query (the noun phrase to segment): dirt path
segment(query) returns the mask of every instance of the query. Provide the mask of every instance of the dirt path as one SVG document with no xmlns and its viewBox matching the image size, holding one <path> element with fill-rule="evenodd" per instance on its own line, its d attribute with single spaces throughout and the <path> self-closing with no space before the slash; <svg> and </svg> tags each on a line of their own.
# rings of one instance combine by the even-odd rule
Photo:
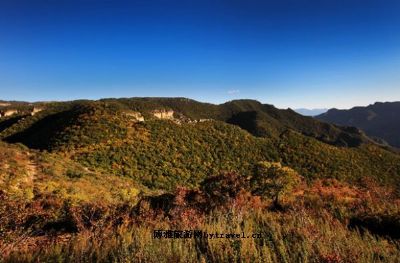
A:
<svg viewBox="0 0 400 263">
<path fill-rule="evenodd" d="M 33 160 L 33 156 L 29 153 L 28 152 L 28 157 L 29 159 L 27 164 L 26 165 L 26 169 L 27 173 L 26 182 L 29 184 L 33 184 L 34 181 L 37 174 L 37 165 L 35 161 Z"/>
</svg>

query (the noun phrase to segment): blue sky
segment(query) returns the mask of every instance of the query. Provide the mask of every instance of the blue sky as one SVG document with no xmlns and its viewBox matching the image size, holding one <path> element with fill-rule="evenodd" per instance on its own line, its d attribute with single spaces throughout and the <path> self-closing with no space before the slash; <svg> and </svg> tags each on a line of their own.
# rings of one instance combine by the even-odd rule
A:
<svg viewBox="0 0 400 263">
<path fill-rule="evenodd" d="M 384 0 L 282 0 L 278 1 L 240 0 L 145 0 L 139 1 L 67 0 L 0 0 L 0 99 L 36 101 L 41 100 L 66 100 L 82 98 L 94 99 L 106 97 L 159 96 L 178 96 L 216 103 L 239 98 L 252 98 L 284 108 L 310 108 L 329 107 L 346 108 L 357 105 L 365 105 L 378 101 L 400 101 L 400 1 Z"/>
</svg>

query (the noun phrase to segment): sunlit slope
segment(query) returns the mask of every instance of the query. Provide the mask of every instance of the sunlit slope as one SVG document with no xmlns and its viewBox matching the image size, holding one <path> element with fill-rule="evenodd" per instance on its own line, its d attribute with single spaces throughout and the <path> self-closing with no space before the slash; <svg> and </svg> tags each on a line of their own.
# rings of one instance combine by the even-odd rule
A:
<svg viewBox="0 0 400 263">
<path fill-rule="evenodd" d="M 59 198 L 59 199 L 74 203 L 91 202 L 102 202 L 105 204 L 113 204 L 128 201 L 136 201 L 136 198 L 140 191 L 147 191 L 142 186 L 127 178 L 116 176 L 94 169 L 90 169 L 78 163 L 55 154 L 33 151 L 21 145 L 11 145 L 0 141 L 0 191 L 9 197 L 18 200 L 30 201 L 36 198 L 43 197 Z"/>
<path fill-rule="evenodd" d="M 54 107 L 52 111 L 44 112 L 39 116 L 30 116 L 12 125 L 3 131 L 4 139 L 10 142 L 20 142 L 31 148 L 46 150 L 57 154 L 61 157 L 76 161 L 86 167 L 102 170 L 109 174 L 132 178 L 150 188 L 171 189 L 178 185 L 195 186 L 206 177 L 224 170 L 240 172 L 244 176 L 251 174 L 256 163 L 261 160 L 278 161 L 293 168 L 308 179 L 332 177 L 358 183 L 365 177 L 373 177 L 384 183 L 397 183 L 400 171 L 400 160 L 399 155 L 367 142 L 351 147 L 340 147 L 322 142 L 284 124 L 291 121 L 289 117 L 268 115 L 271 121 L 263 123 L 266 129 L 271 129 L 271 135 L 254 136 L 239 125 L 228 124 L 221 120 L 211 120 L 195 123 L 177 123 L 170 120 L 160 120 L 151 117 L 150 111 L 161 105 L 135 109 L 142 110 L 147 119 L 143 122 L 137 122 L 129 116 L 125 114 L 126 110 L 133 110 L 133 106 L 115 101 L 101 102 L 83 102 Z M 234 108 L 242 107 L 237 111 L 251 109 L 253 101 L 247 101 L 244 105 L 240 101 L 239 106 L 235 104 Z M 180 112 L 174 109 L 179 114 L 185 114 L 183 105 Z M 244 121 L 251 121 L 251 118 L 244 118 Z M 200 103 L 202 108 L 208 106 Z"/>
</svg>

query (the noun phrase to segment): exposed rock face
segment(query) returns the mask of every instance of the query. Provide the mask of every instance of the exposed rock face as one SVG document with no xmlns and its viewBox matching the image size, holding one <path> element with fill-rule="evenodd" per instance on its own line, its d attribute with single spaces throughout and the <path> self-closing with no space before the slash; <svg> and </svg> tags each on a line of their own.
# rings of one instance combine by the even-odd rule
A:
<svg viewBox="0 0 400 263">
<path fill-rule="evenodd" d="M 8 109 L 10 110 L 5 110 L 0 112 L 0 116 L 3 117 L 5 117 L 13 115 L 18 113 L 18 110 Z"/>
<path fill-rule="evenodd" d="M 5 107 L 11 105 L 10 103 L 0 103 L 0 107 Z"/>
<path fill-rule="evenodd" d="M 212 119 L 199 119 L 198 122 L 202 122 L 213 121 Z"/>
<path fill-rule="evenodd" d="M 39 107 L 34 107 L 31 113 L 32 116 L 41 111 L 43 111 L 43 108 Z"/>
<path fill-rule="evenodd" d="M 130 112 L 124 112 L 124 114 L 130 117 L 133 117 L 131 118 L 138 122 L 143 122 L 144 120 L 144 118 L 140 112 L 128 111 Z"/>
<path fill-rule="evenodd" d="M 162 119 L 174 119 L 174 111 L 170 110 L 156 110 L 151 113 L 157 118 Z"/>
<path fill-rule="evenodd" d="M 6 117 L 11 116 L 15 114 L 20 114 L 29 115 L 29 114 L 33 116 L 34 115 L 39 112 L 44 110 L 44 108 L 40 107 L 33 107 L 33 109 L 31 110 L 24 110 L 12 109 L 8 109 L 0 110 L 0 117 Z"/>
<path fill-rule="evenodd" d="M 212 119 L 204 119 L 190 120 L 191 119 L 187 120 L 184 122 L 192 124 L 205 122 L 212 121 L 214 120 Z"/>
</svg>

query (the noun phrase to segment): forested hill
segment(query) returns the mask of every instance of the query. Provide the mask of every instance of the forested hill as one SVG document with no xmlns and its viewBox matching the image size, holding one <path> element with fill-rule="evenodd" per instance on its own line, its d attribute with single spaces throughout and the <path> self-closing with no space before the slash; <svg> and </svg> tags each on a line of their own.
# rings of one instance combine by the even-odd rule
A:
<svg viewBox="0 0 400 263">
<path fill-rule="evenodd" d="M 378 140 L 383 140 L 395 147 L 400 147 L 400 102 L 387 102 L 383 103 L 377 102 L 377 103 L 364 107 L 357 107 L 347 110 L 332 109 L 325 113 L 317 116 L 316 118 L 323 121 L 340 125 L 353 126 L 363 130 L 368 135 Z"/>
<path fill-rule="evenodd" d="M 98 101 L 81 101 L 15 105 L 16 113 L 0 118 L 0 139 L 10 143 L 21 143 L 32 149 L 46 150 L 59 156 L 79 163 L 87 168 L 103 171 L 108 174 L 133 178 L 136 182 L 153 189 L 174 189 L 177 185 L 196 186 L 208 176 L 224 171 L 235 171 L 246 176 L 252 173 L 255 164 L 259 161 L 278 161 L 293 168 L 309 180 L 317 178 L 333 178 L 358 183 L 366 177 L 371 177 L 384 184 L 397 182 L 400 171 L 400 156 L 372 142 L 358 130 L 353 128 L 343 128 L 300 115 L 291 110 L 279 110 L 270 105 L 251 100 L 237 100 L 218 105 L 203 103 L 183 98 L 132 98 L 130 99 L 105 99 Z M 12 103 L 7 108 L 14 108 Z"/>
<path fill-rule="evenodd" d="M 313 137 L 324 142 L 336 145 L 345 146 L 356 146 L 368 140 L 360 131 L 354 128 L 339 127 L 321 122 L 309 117 L 303 116 L 290 109 L 284 110 L 280 110 L 269 104 L 262 104 L 255 100 L 236 100 L 217 105 L 207 103 L 203 103 L 184 98 L 133 98 L 129 99 L 105 99 L 103 101 L 121 104 L 129 108 L 141 111 L 148 111 L 152 109 L 163 108 L 172 109 L 178 117 L 181 114 L 193 120 L 200 119 L 214 119 L 237 125 L 253 134 L 253 135 L 277 138 L 280 134 L 288 129 L 297 131 L 307 136 Z"/>
<path fill-rule="evenodd" d="M 170 118 L 180 122 L 192 122 L 208 120 L 216 120 L 236 125 L 258 137 L 278 138 L 281 134 L 289 130 L 296 131 L 302 134 L 333 145 L 354 147 L 370 141 L 358 128 L 348 127 L 341 127 L 316 120 L 310 117 L 303 116 L 290 109 L 284 110 L 278 109 L 271 105 L 252 100 L 236 100 L 218 105 L 203 103 L 184 98 L 129 98 L 125 99 L 103 99 L 99 101 L 81 101 L 45 103 L 38 103 L 32 104 L 20 102 L 3 103 L 3 112 L 9 110 L 18 110 L 17 114 L 13 113 L 9 119 L 0 125 L 0 131 L 3 138 L 14 135 L 15 131 L 22 131 L 38 118 L 24 118 L 37 108 L 44 111 L 39 116 L 47 115 L 45 119 L 35 124 L 35 127 L 42 125 L 47 129 L 53 125 L 55 130 L 66 124 L 65 119 L 73 118 L 73 115 L 90 108 L 102 105 L 115 112 L 131 112 L 131 115 L 139 113 L 146 120 L 154 118 L 156 111 L 166 111 Z M 48 126 L 46 121 L 54 119 L 55 122 L 51 121 Z M 14 126 L 14 122 L 23 123 Z M 163 118 L 161 112 L 158 117 Z M 57 124 L 58 119 L 61 123 Z"/>
</svg>

